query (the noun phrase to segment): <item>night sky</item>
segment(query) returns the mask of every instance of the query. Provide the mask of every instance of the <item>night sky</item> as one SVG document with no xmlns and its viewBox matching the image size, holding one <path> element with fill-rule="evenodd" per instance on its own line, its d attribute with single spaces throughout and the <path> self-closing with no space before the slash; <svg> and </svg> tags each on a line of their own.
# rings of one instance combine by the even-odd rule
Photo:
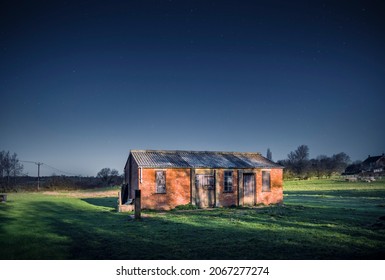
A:
<svg viewBox="0 0 385 280">
<path fill-rule="evenodd" d="M 274 160 L 283 159 L 300 145 L 309 145 L 311 157 L 345 152 L 354 160 L 364 160 L 369 154 L 376 155 L 385 152 L 385 3 L 380 1 L 97 1 L 1 1 L 0 12 L 0 149 L 16 152 L 20 160 L 39 161 L 69 173 L 93 176 L 104 166 L 122 171 L 130 149 L 207 150 L 261 152 L 264 156 L 268 147 L 272 150 Z M 25 172 L 34 177 L 37 172 L 35 165 L 24 163 Z M 43 176 L 61 172 L 42 166 Z"/>
</svg>

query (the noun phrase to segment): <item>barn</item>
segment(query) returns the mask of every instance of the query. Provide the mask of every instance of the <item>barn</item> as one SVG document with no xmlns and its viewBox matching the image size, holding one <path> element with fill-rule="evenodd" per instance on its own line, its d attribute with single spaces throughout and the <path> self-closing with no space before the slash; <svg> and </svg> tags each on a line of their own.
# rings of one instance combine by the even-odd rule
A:
<svg viewBox="0 0 385 280">
<path fill-rule="evenodd" d="M 191 204 L 202 208 L 240 206 L 253 206 L 257 204 L 277 204 L 283 202 L 283 167 L 269 160 L 258 153 L 230 152 L 195 151 L 136 150 L 131 150 L 124 169 L 124 183 L 122 187 L 121 198 L 122 203 L 130 203 L 134 198 L 135 190 L 141 189 L 141 209 L 148 209 L 167 210 L 172 209 L 179 205 Z"/>
</svg>

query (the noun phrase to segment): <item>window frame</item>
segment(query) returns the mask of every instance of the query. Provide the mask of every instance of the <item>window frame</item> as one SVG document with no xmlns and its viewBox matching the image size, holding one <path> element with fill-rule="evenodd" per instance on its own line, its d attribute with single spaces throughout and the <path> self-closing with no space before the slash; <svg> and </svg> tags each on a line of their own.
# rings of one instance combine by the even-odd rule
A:
<svg viewBox="0 0 385 280">
<path fill-rule="evenodd" d="M 271 192 L 271 170 L 262 170 L 261 177 L 262 175 L 262 192 Z M 266 174 L 267 173 L 268 175 L 268 185 L 264 184 L 266 183 L 264 176 L 264 174 Z"/>
<path fill-rule="evenodd" d="M 234 172 L 231 170 L 225 170 L 224 173 L 224 183 L 223 188 L 224 186 L 223 192 L 226 193 L 233 193 L 234 191 Z M 228 179 L 230 176 L 231 178 L 231 180 L 229 182 Z M 231 182 L 231 184 L 229 187 L 229 183 Z M 227 174 L 231 173 L 230 174 L 230 175 Z"/>
<path fill-rule="evenodd" d="M 210 174 L 196 174 L 196 187 L 201 188 L 208 190 L 214 190 L 215 188 L 215 176 Z"/>
<path fill-rule="evenodd" d="M 155 193 L 158 194 L 166 194 L 167 192 L 167 183 L 166 174 L 166 170 L 155 170 Z M 163 190 L 160 189 L 161 185 L 158 185 L 158 173 L 159 173 L 161 172 L 163 173 L 164 183 L 164 188 L 162 188 Z"/>
</svg>

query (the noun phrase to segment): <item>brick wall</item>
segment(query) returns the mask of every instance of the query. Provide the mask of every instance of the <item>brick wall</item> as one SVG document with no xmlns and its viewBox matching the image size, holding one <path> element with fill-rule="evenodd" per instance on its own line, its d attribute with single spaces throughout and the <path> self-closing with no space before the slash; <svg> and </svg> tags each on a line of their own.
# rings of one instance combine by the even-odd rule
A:
<svg viewBox="0 0 385 280">
<path fill-rule="evenodd" d="M 175 208 L 176 206 L 191 203 L 195 204 L 195 178 L 190 177 L 191 173 L 191 169 L 162 169 L 142 168 L 142 183 L 140 183 L 140 170 L 134 160 L 130 164 L 131 180 L 130 181 L 131 189 L 131 196 L 133 199 L 135 189 L 141 189 L 142 201 L 142 208 L 147 209 L 169 210 Z M 274 204 L 283 202 L 283 188 L 282 169 L 269 169 L 270 173 L 271 188 L 269 192 L 262 190 L 262 169 L 245 170 L 239 172 L 254 173 L 256 176 L 256 204 Z M 243 205 L 242 200 L 242 189 L 238 195 L 238 189 L 243 187 L 242 176 L 238 178 L 239 174 L 238 170 L 233 170 L 233 192 L 224 192 L 224 173 L 227 169 L 216 169 L 215 204 L 218 207 L 228 207 L 234 205 Z M 156 177 L 155 172 L 158 170 L 164 170 L 166 173 L 166 193 L 156 193 Z M 212 169 L 195 169 L 192 174 L 209 174 L 215 173 Z"/>
<path fill-rule="evenodd" d="M 238 205 L 238 172 L 235 170 L 229 170 L 233 172 L 233 191 L 231 192 L 225 192 L 224 189 L 224 172 L 228 170 L 224 169 L 218 169 L 216 172 L 216 193 L 217 191 L 216 198 L 217 198 L 216 202 L 216 206 L 219 207 L 225 207 L 234 206 Z"/>
<path fill-rule="evenodd" d="M 271 188 L 270 192 L 262 191 L 262 170 L 258 169 L 256 175 L 257 173 L 257 204 L 261 203 L 266 205 L 271 204 L 283 203 L 283 174 L 282 169 L 271 169 L 267 170 L 270 171 L 270 176 Z"/>
<path fill-rule="evenodd" d="M 138 183 L 141 190 L 142 199 L 141 204 L 143 209 L 148 209 L 167 210 L 175 208 L 176 206 L 190 203 L 190 195 L 191 191 L 190 186 L 190 169 L 164 169 L 166 173 L 166 193 L 156 193 L 156 177 L 155 172 L 162 169 L 155 169 L 143 168 L 142 173 L 142 183 Z"/>
</svg>

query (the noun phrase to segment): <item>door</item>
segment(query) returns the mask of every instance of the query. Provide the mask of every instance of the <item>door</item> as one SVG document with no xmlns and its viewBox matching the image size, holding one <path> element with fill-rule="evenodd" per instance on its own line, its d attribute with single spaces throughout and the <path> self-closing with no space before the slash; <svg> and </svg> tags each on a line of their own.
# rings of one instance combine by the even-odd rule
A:
<svg viewBox="0 0 385 280">
<path fill-rule="evenodd" d="M 195 176 L 196 198 L 196 204 L 199 208 L 203 208 L 214 207 L 215 205 L 215 188 L 214 186 L 215 182 L 214 175 L 208 175 L 198 174 Z"/>
<path fill-rule="evenodd" d="M 243 193 L 244 197 L 243 201 L 243 205 L 247 205 L 251 206 L 255 205 L 255 175 L 253 174 L 244 174 L 243 177 Z"/>
</svg>

